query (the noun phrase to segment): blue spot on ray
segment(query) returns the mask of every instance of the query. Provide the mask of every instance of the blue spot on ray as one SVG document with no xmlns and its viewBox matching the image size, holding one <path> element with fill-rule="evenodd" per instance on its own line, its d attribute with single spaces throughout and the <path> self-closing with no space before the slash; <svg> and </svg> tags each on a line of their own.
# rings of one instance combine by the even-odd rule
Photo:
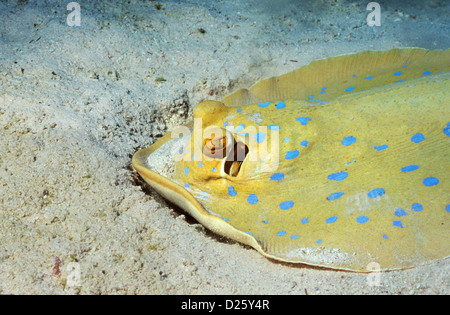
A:
<svg viewBox="0 0 450 315">
<path fill-rule="evenodd" d="M 331 201 L 336 200 L 342 197 L 345 194 L 342 192 L 336 192 L 334 193 L 333 193 L 327 197 L 327 200 Z"/>
<path fill-rule="evenodd" d="M 446 206 L 446 212 L 450 213 L 450 204 L 449 204 L 447 205 Z"/>
<path fill-rule="evenodd" d="M 418 203 L 414 203 L 413 205 L 412 203 L 411 209 L 416 212 L 419 212 L 423 210 L 424 209 L 422 204 Z"/>
<path fill-rule="evenodd" d="M 339 172 L 328 175 L 328 180 L 341 181 L 348 177 L 348 173 L 344 171 L 343 172 Z"/>
<path fill-rule="evenodd" d="M 284 179 L 285 177 L 284 173 L 280 172 L 281 173 L 276 173 L 271 176 L 270 179 L 272 181 L 280 181 Z"/>
<path fill-rule="evenodd" d="M 396 72 L 392 75 L 397 76 L 401 76 L 402 74 L 402 72 Z"/>
<path fill-rule="evenodd" d="M 257 204 L 259 202 L 258 197 L 254 194 L 250 194 L 247 199 L 247 202 L 252 205 Z"/>
<path fill-rule="evenodd" d="M 188 175 L 189 173 L 189 168 L 187 167 L 185 167 L 184 171 L 185 175 Z"/>
<path fill-rule="evenodd" d="M 397 208 L 394 213 L 396 215 L 394 216 L 400 217 L 407 216 L 407 214 L 405 210 L 400 208 Z"/>
<path fill-rule="evenodd" d="M 284 236 L 286 233 L 286 231 L 280 231 L 275 235 L 280 236 Z"/>
<path fill-rule="evenodd" d="M 328 224 L 330 224 L 336 222 L 338 218 L 337 216 L 333 216 L 328 218 L 324 221 Z"/>
<path fill-rule="evenodd" d="M 369 218 L 366 216 L 360 216 L 356 219 L 357 223 L 363 224 L 369 222 Z"/>
<path fill-rule="evenodd" d="M 229 186 L 228 190 L 228 194 L 232 197 L 235 197 L 237 194 L 237 190 L 236 192 L 233 186 Z"/>
<path fill-rule="evenodd" d="M 445 135 L 450 137 L 450 121 L 443 130 L 443 132 Z"/>
<path fill-rule="evenodd" d="M 283 210 L 287 210 L 291 209 L 294 205 L 294 202 L 292 201 L 285 201 L 281 203 L 280 204 L 280 209 Z"/>
<path fill-rule="evenodd" d="M 288 160 L 290 160 L 296 158 L 300 155 L 300 152 L 297 150 L 293 150 L 295 151 L 288 151 L 286 154 L 285 158 Z"/>
<path fill-rule="evenodd" d="M 368 76 L 364 79 L 368 80 L 373 79 L 373 76 Z"/>
<path fill-rule="evenodd" d="M 255 138 L 258 143 L 261 143 L 265 141 L 266 135 L 265 133 L 260 132 L 256 134 L 255 137 Z"/>
<path fill-rule="evenodd" d="M 399 227 L 404 228 L 402 221 L 398 220 L 394 220 L 392 223 L 394 227 Z"/>
<path fill-rule="evenodd" d="M 245 128 L 245 124 L 240 124 L 237 128 L 236 126 L 235 132 L 240 132 L 244 130 Z"/>
<path fill-rule="evenodd" d="M 345 89 L 345 92 L 349 92 L 354 90 L 356 88 L 354 87 L 347 87 L 349 88 Z"/>
<path fill-rule="evenodd" d="M 349 137 L 344 137 L 342 141 L 342 145 L 347 146 L 354 144 L 357 140 L 354 136 L 347 136 Z"/>
<path fill-rule="evenodd" d="M 411 172 L 416 170 L 420 168 L 420 166 L 418 165 L 409 165 L 401 168 L 401 172 Z"/>
<path fill-rule="evenodd" d="M 268 128 L 271 130 L 275 131 L 276 130 L 280 130 L 280 126 L 272 124 L 273 125 L 269 125 Z"/>
<path fill-rule="evenodd" d="M 431 71 L 425 71 L 421 74 L 423 75 L 427 75 L 431 74 Z"/>
<path fill-rule="evenodd" d="M 425 138 L 423 134 L 422 133 L 419 133 L 415 134 L 415 135 L 411 137 L 411 141 L 415 143 L 419 143 L 423 141 L 424 139 L 425 141 Z"/>
<path fill-rule="evenodd" d="M 300 117 L 295 120 L 299 122 L 300 122 L 301 125 L 307 125 L 310 120 L 311 122 L 311 118 L 307 117 Z"/>
<path fill-rule="evenodd" d="M 271 103 L 272 102 L 261 102 L 263 103 L 259 103 L 258 105 L 260 108 L 264 108 L 269 106 Z"/>
<path fill-rule="evenodd" d="M 382 151 L 388 148 L 388 145 L 384 144 L 379 146 L 374 146 L 374 148 L 378 151 Z"/>
<path fill-rule="evenodd" d="M 379 197 L 385 194 L 385 189 L 381 188 L 376 188 L 374 189 L 370 191 L 369 190 L 368 197 L 370 198 L 374 198 Z"/>
<path fill-rule="evenodd" d="M 281 109 L 286 107 L 286 104 L 284 102 L 280 102 L 276 104 L 275 103 L 275 107 L 278 109 Z"/>
<path fill-rule="evenodd" d="M 429 187 L 434 186 L 438 184 L 439 184 L 439 179 L 434 177 L 428 177 L 424 179 L 423 182 L 424 185 Z"/>
<path fill-rule="evenodd" d="M 304 218 L 302 219 L 301 220 L 302 225 L 303 224 L 307 224 L 309 222 L 309 218 Z"/>
<path fill-rule="evenodd" d="M 308 141 L 306 140 L 302 140 L 304 141 L 301 141 L 300 145 L 303 147 L 306 147 L 308 145 Z"/>
</svg>

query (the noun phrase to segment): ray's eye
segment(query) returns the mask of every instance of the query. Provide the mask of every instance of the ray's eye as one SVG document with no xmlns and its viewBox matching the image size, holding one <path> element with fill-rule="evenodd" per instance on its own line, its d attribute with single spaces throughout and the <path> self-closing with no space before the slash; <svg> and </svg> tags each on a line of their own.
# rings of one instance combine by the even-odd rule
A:
<svg viewBox="0 0 450 315">
<path fill-rule="evenodd" d="M 216 137 L 206 138 L 204 141 L 204 151 L 203 149 L 204 154 L 210 157 L 215 158 L 223 159 L 225 156 L 226 149 L 227 145 L 227 140 L 226 136 L 220 135 Z"/>
<path fill-rule="evenodd" d="M 248 147 L 242 142 L 238 141 L 234 138 L 233 134 L 221 128 L 216 127 L 206 128 L 203 134 L 203 154 L 208 157 L 219 160 L 224 160 L 224 172 L 230 176 L 234 177 L 238 176 L 242 165 L 249 151 Z"/>
<path fill-rule="evenodd" d="M 203 134 L 203 154 L 208 157 L 215 159 L 224 159 L 228 154 L 234 144 L 234 138 L 232 134 L 221 128 L 215 127 L 210 127 L 205 130 Z"/>
</svg>

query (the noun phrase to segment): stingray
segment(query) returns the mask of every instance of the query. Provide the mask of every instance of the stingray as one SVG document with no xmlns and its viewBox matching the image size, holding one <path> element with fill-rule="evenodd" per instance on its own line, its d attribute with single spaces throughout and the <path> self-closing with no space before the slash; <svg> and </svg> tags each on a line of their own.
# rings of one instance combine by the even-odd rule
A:
<svg viewBox="0 0 450 315">
<path fill-rule="evenodd" d="M 317 60 L 292 72 L 260 81 L 248 89 L 241 89 L 219 101 L 204 101 L 194 108 L 192 122 L 173 130 L 148 148 L 137 152 L 133 159 L 133 166 L 151 187 L 164 197 L 183 209 L 209 230 L 252 247 L 265 256 L 279 261 L 361 272 L 371 271 L 374 265 L 380 270 L 393 270 L 411 268 L 447 258 L 450 252 L 449 220 L 450 216 L 450 111 L 449 82 L 450 50 L 428 50 L 417 48 L 405 48 L 386 51 L 369 51 Z"/>
</svg>

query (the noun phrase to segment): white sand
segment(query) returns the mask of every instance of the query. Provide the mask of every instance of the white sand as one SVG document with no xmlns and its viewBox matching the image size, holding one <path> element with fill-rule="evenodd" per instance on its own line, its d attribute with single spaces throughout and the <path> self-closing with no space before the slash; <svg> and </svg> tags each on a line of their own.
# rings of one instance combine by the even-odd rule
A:
<svg viewBox="0 0 450 315">
<path fill-rule="evenodd" d="M 154 1 L 80 1 L 82 12 L 81 28 L 66 25 L 66 4 L 71 1 L 2 0 L 0 6 L 0 294 L 344 294 L 449 294 L 450 268 L 448 261 L 414 269 L 380 274 L 380 286 L 368 286 L 367 275 L 282 264 L 266 259 L 254 250 L 216 236 L 182 214 L 149 189 L 136 185 L 136 176 L 129 167 L 132 154 L 139 148 L 148 146 L 168 130 L 189 120 L 192 107 L 205 98 L 218 99 L 238 88 L 246 87 L 267 76 L 282 74 L 319 58 L 371 49 L 381 50 L 397 47 L 417 46 L 432 49 L 449 48 L 448 19 L 449 3 L 444 1 L 386 1 L 382 6 L 382 27 L 369 27 L 366 23 L 366 1 L 291 1 L 287 0 L 161 1 L 160 11 Z"/>
</svg>

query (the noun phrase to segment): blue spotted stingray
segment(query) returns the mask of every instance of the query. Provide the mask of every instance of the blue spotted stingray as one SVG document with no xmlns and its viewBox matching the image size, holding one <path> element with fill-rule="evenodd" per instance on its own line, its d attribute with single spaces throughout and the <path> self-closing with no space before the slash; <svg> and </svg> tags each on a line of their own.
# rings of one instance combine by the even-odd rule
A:
<svg viewBox="0 0 450 315">
<path fill-rule="evenodd" d="M 364 272 L 376 262 L 382 270 L 405 269 L 447 258 L 450 252 L 449 218 L 450 214 L 450 112 L 449 81 L 450 51 L 434 51 L 407 48 L 381 52 L 371 51 L 319 60 L 287 74 L 261 81 L 249 89 L 239 90 L 219 102 L 209 100 L 194 107 L 194 122 L 164 137 L 149 148 L 139 151 L 133 159 L 133 166 L 155 190 L 185 210 L 210 230 L 251 246 L 267 257 L 282 261 Z M 165 169 L 170 163 L 172 171 Z"/>
</svg>

